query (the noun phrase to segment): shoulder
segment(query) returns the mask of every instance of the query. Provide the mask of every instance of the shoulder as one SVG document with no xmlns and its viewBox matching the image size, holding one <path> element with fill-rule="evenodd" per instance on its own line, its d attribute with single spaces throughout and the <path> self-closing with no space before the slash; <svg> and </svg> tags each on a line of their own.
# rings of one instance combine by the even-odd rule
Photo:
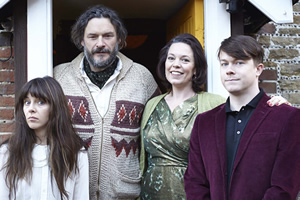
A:
<svg viewBox="0 0 300 200">
<path fill-rule="evenodd" d="M 80 163 L 88 161 L 88 151 L 83 148 L 83 149 L 78 152 L 78 160 Z"/>
<path fill-rule="evenodd" d="M 208 100 L 215 102 L 223 103 L 225 102 L 225 98 L 219 95 L 207 92 L 203 92 L 198 94 L 198 98 L 200 98 Z"/>
<path fill-rule="evenodd" d="M 141 129 L 143 129 L 145 127 L 148 120 L 150 116 L 159 102 L 166 96 L 166 94 L 162 94 L 162 95 L 157 96 L 149 100 L 146 105 L 143 112 L 142 120 L 141 125 Z"/>
<path fill-rule="evenodd" d="M 279 116 L 279 115 L 282 116 L 292 116 L 296 115 L 296 116 L 300 117 L 300 109 L 298 108 L 293 107 L 285 104 L 281 104 L 283 105 L 270 107 L 268 105 L 264 105 L 267 107 L 271 110 L 271 114 L 273 113 L 274 115 Z M 298 118 L 299 119 L 300 121 L 300 118 Z M 295 120 L 294 118 L 293 120 Z"/>
<path fill-rule="evenodd" d="M 146 107 L 147 105 L 150 106 L 154 104 L 156 104 L 168 94 L 166 93 L 164 94 L 159 95 L 155 97 L 154 97 L 147 102 Z"/>
<path fill-rule="evenodd" d="M 8 152 L 8 144 L 2 144 L 0 147 L 0 155 L 5 154 Z"/>
<path fill-rule="evenodd" d="M 214 94 L 206 92 L 202 92 L 198 94 L 198 112 L 201 113 L 208 111 L 222 104 L 224 104 L 225 100 L 225 98 L 219 95 Z"/>
<path fill-rule="evenodd" d="M 8 157 L 9 153 L 8 149 L 8 145 L 6 144 L 2 144 L 0 147 L 0 171 L 6 161 Z"/>
<path fill-rule="evenodd" d="M 144 111 L 145 113 L 152 112 L 156 106 L 166 95 L 167 94 L 163 94 L 159 95 L 149 100 L 146 104 Z"/>
<path fill-rule="evenodd" d="M 281 114 L 281 116 L 286 116 L 291 115 L 298 114 L 300 113 L 300 109 L 296 108 L 295 107 L 284 104 L 283 104 L 279 106 L 274 106 L 272 107 L 268 106 L 266 102 L 271 98 L 265 94 L 265 92 L 261 99 L 258 106 L 259 109 L 264 110 L 268 109 L 273 113 L 276 115 Z"/>
<path fill-rule="evenodd" d="M 60 64 L 54 67 L 54 78 L 58 80 L 62 77 L 66 75 L 64 74 L 71 73 L 72 73 L 73 69 L 71 68 L 78 67 L 79 67 L 81 61 L 83 57 L 83 53 L 80 54 L 73 60 L 71 62 L 65 63 Z"/>
</svg>

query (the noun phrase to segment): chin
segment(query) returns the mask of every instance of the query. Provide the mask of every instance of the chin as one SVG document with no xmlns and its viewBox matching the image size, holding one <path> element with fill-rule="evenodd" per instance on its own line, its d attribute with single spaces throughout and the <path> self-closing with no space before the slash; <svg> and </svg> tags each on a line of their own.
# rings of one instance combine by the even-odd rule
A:
<svg viewBox="0 0 300 200">
<path fill-rule="evenodd" d="M 236 88 L 226 88 L 226 89 L 229 93 L 233 94 L 241 92 L 241 90 Z"/>
</svg>

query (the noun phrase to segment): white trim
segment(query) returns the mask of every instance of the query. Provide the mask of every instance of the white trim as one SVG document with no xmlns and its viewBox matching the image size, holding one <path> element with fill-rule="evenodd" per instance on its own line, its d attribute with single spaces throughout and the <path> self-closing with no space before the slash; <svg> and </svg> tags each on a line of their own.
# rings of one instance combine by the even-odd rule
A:
<svg viewBox="0 0 300 200">
<path fill-rule="evenodd" d="M 7 4 L 10 0 L 0 0 L 0 9 Z"/>
<path fill-rule="evenodd" d="M 292 23 L 293 21 L 293 9 L 292 0 L 249 0 L 250 4 L 251 3 L 263 13 L 276 23 Z"/>
<path fill-rule="evenodd" d="M 27 55 L 28 53 L 27 62 L 28 66 L 27 71 L 27 79 L 30 80 L 37 77 L 49 76 L 53 75 L 53 45 L 52 15 L 52 0 L 27 0 L 27 34 L 28 44 Z"/>
<path fill-rule="evenodd" d="M 208 70 L 207 74 L 208 76 L 207 84 L 208 88 L 208 92 L 218 94 L 227 97 L 228 93 L 223 86 L 220 79 L 220 71 L 219 62 L 217 56 L 217 51 L 222 41 L 226 38 L 230 37 L 231 34 L 230 15 L 226 10 L 226 4 L 222 3 L 219 3 L 219 0 L 204 0 L 204 31 L 205 51 L 208 64 Z"/>
</svg>

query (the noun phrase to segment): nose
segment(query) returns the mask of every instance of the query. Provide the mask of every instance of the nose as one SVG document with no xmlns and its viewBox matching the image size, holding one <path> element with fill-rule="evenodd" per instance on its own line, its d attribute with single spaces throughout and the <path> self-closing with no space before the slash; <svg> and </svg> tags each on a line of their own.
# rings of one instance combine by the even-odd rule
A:
<svg viewBox="0 0 300 200">
<path fill-rule="evenodd" d="M 99 36 L 97 41 L 96 46 L 98 48 L 104 47 L 105 45 L 104 40 L 103 42 L 103 37 L 101 36 Z"/>
<path fill-rule="evenodd" d="M 235 71 L 232 65 L 233 64 L 228 64 L 227 68 L 226 69 L 226 74 L 228 75 L 235 74 Z"/>
<path fill-rule="evenodd" d="M 32 103 L 31 103 L 28 109 L 29 112 L 32 113 L 36 112 L 36 109 L 34 104 Z"/>
<path fill-rule="evenodd" d="M 173 67 L 180 67 L 181 65 L 180 60 L 179 59 L 175 59 L 173 63 Z"/>
</svg>

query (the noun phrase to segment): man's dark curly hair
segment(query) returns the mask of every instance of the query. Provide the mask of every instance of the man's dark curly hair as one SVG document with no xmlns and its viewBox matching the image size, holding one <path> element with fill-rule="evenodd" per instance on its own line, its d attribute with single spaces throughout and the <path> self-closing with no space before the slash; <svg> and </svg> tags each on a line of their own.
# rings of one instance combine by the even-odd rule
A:
<svg viewBox="0 0 300 200">
<path fill-rule="evenodd" d="M 89 21 L 94 18 L 108 18 L 114 27 L 116 31 L 118 42 L 119 40 L 119 50 L 126 46 L 126 43 L 127 31 L 121 19 L 115 11 L 102 5 L 97 5 L 92 7 L 87 10 L 78 18 L 76 22 L 72 27 L 71 33 L 71 37 L 73 42 L 79 50 L 83 51 L 83 47 L 81 44 L 82 39 L 83 41 L 84 33 L 85 29 Z"/>
</svg>

